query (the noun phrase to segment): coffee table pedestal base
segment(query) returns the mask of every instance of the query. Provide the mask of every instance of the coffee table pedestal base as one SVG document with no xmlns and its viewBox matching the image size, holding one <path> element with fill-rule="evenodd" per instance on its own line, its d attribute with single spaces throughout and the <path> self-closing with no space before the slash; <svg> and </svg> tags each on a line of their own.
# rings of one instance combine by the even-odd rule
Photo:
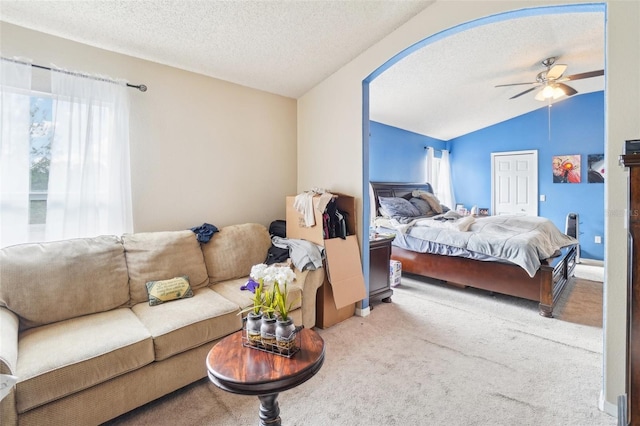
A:
<svg viewBox="0 0 640 426">
<path fill-rule="evenodd" d="M 273 393 L 275 394 L 261 395 L 259 397 L 260 403 L 260 408 L 259 413 L 260 421 L 259 426 L 281 426 L 281 420 L 279 416 L 280 413 L 279 406 L 277 399 L 278 397 L 278 393 Z"/>
</svg>

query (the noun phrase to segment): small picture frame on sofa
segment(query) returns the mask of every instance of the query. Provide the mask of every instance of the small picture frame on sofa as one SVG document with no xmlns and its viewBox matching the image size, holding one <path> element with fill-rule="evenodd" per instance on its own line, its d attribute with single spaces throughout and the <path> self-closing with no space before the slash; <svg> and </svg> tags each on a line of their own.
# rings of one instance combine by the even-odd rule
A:
<svg viewBox="0 0 640 426">
<path fill-rule="evenodd" d="M 481 216 L 489 216 L 489 208 L 479 208 L 478 211 L 478 215 Z"/>
</svg>

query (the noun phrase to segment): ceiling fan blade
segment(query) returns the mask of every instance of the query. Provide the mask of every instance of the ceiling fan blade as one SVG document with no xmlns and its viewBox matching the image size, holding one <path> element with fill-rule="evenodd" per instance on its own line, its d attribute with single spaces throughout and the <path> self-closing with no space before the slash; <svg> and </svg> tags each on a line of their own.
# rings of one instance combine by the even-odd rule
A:
<svg viewBox="0 0 640 426">
<path fill-rule="evenodd" d="M 578 91 L 571 87 L 565 84 L 561 83 L 557 83 L 556 85 L 561 88 L 564 92 L 566 96 L 570 96 L 574 95 L 578 93 Z"/>
<path fill-rule="evenodd" d="M 582 79 L 595 77 L 604 75 L 604 70 L 597 70 L 595 71 L 587 72 L 566 76 L 562 78 L 562 81 L 566 81 Z"/>
<path fill-rule="evenodd" d="M 565 71 L 567 67 L 567 65 L 561 64 L 555 64 L 547 73 L 547 79 L 554 80 L 560 78 Z"/>
<path fill-rule="evenodd" d="M 515 95 L 508 99 L 514 99 L 530 92 L 536 89 L 536 87 L 532 87 L 532 88 L 526 90 L 520 93 Z"/>
<path fill-rule="evenodd" d="M 494 86 L 495 87 L 506 87 L 510 86 L 523 85 L 535 84 L 538 82 L 526 82 L 524 83 L 503 84 Z"/>
</svg>

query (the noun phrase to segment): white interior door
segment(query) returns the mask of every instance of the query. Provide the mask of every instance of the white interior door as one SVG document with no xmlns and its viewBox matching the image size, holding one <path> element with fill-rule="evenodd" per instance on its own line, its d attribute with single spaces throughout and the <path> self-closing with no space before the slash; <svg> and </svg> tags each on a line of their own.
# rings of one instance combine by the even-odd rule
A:
<svg viewBox="0 0 640 426">
<path fill-rule="evenodd" d="M 536 149 L 530 151 L 521 151 L 492 153 L 492 214 L 496 215 L 505 214 L 513 214 L 538 216 L 538 154 Z"/>
</svg>

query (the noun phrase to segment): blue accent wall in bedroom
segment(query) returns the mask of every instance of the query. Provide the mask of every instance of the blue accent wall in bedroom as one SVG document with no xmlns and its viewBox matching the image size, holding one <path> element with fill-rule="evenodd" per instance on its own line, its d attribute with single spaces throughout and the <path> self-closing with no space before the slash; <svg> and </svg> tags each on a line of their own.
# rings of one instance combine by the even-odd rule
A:
<svg viewBox="0 0 640 426">
<path fill-rule="evenodd" d="M 539 215 L 550 218 L 560 230 L 565 231 L 566 215 L 571 212 L 579 214 L 581 257 L 602 260 L 604 256 L 604 244 L 594 243 L 595 235 L 604 238 L 604 185 L 600 183 L 587 183 L 588 154 L 604 154 L 604 91 L 581 95 L 576 95 L 552 106 L 550 112 L 550 133 L 547 106 L 535 111 L 454 139 L 450 141 L 451 151 L 452 177 L 456 200 L 469 208 L 474 205 L 481 207 L 491 207 L 491 153 L 505 151 L 538 150 L 538 178 L 539 194 L 546 196 L 546 201 L 538 201 Z M 565 155 L 579 154 L 581 158 L 581 183 L 552 183 L 552 156 Z"/>
<path fill-rule="evenodd" d="M 549 133 L 548 108 L 544 107 L 532 112 L 448 141 L 444 141 L 375 122 L 370 123 L 370 148 L 369 155 L 370 181 L 424 181 L 425 146 L 432 146 L 437 149 L 449 149 L 451 153 L 452 177 L 456 201 L 466 206 L 491 207 L 491 153 L 496 152 L 527 150 L 538 150 L 539 194 L 546 196 L 546 201 L 538 203 L 540 216 L 548 217 L 564 233 L 567 213 L 578 213 L 582 257 L 599 260 L 604 259 L 604 185 L 600 183 L 587 183 L 587 155 L 604 153 L 604 91 L 581 95 L 577 95 L 553 105 L 551 109 L 551 129 Z M 553 155 L 579 154 L 581 158 L 581 183 L 553 183 L 551 167 Z M 602 236 L 602 244 L 595 244 L 594 236 Z"/>
<path fill-rule="evenodd" d="M 444 141 L 380 123 L 371 121 L 370 126 L 369 155 L 369 173 L 371 181 L 398 182 L 425 182 L 425 146 L 431 146 L 437 149 L 446 149 L 446 141 Z"/>
</svg>

